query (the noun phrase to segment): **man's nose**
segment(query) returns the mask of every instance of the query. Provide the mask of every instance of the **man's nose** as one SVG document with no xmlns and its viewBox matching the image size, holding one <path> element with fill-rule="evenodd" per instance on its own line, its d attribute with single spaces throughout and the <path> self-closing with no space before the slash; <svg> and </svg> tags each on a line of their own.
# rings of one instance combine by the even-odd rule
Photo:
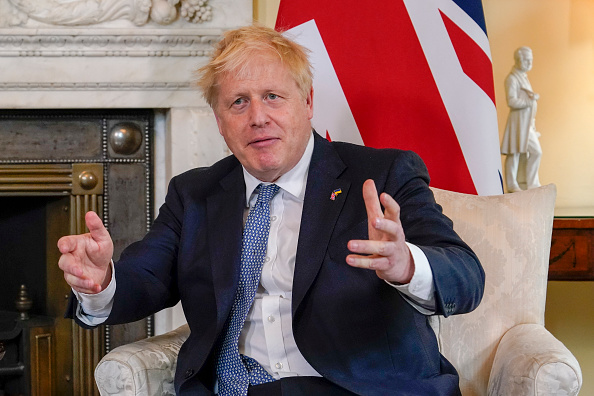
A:
<svg viewBox="0 0 594 396">
<path fill-rule="evenodd" d="M 261 127 L 267 124 L 269 119 L 267 109 L 265 105 L 262 101 L 256 100 L 252 100 L 250 107 L 250 122 L 251 126 L 256 127 Z"/>
</svg>

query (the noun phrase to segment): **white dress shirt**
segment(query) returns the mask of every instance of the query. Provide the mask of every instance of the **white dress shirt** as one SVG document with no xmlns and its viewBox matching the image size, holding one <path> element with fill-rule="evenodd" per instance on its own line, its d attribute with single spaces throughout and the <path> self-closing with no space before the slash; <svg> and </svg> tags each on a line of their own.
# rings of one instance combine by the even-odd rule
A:
<svg viewBox="0 0 594 396">
<path fill-rule="evenodd" d="M 320 376 L 302 356 L 296 345 L 293 334 L 291 309 L 293 274 L 308 171 L 313 151 L 313 133 L 302 157 L 295 167 L 274 182 L 281 188 L 271 202 L 271 220 L 268 244 L 259 287 L 239 339 L 239 352 L 257 360 L 275 379 L 292 376 Z M 407 301 L 421 313 L 430 314 L 434 312 L 435 303 L 433 295 L 434 288 L 431 269 L 425 254 L 416 246 L 408 243 L 415 265 L 415 272 L 410 283 L 405 285 L 391 285 L 407 297 Z M 107 289 L 95 295 L 74 292 L 84 308 L 77 311 L 77 315 L 85 324 L 96 325 L 102 323 L 109 315 L 115 291 L 115 276 Z M 246 187 L 246 207 L 244 221 L 250 208 L 254 205 L 257 199 L 257 186 L 262 182 L 251 175 L 243 168 Z"/>
</svg>

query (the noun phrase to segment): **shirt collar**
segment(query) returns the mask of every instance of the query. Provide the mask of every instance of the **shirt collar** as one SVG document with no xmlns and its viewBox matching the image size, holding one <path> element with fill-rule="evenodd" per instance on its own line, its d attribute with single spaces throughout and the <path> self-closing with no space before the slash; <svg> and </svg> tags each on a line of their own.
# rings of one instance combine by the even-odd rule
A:
<svg viewBox="0 0 594 396">
<path fill-rule="evenodd" d="M 313 154 L 314 142 L 313 132 L 311 133 L 305 150 L 299 162 L 290 170 L 277 179 L 274 183 L 284 190 L 300 200 L 304 199 L 307 176 L 310 162 Z M 246 207 L 249 206 L 249 200 L 256 187 L 261 183 L 270 184 L 270 183 L 263 182 L 251 175 L 242 165 L 243 172 L 246 189 Z"/>
</svg>

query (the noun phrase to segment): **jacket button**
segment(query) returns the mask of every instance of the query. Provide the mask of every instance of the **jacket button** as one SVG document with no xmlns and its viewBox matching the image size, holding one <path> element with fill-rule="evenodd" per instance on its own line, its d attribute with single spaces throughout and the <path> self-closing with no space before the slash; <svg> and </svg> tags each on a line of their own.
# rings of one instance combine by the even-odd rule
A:
<svg viewBox="0 0 594 396">
<path fill-rule="evenodd" d="M 187 379 L 191 377 L 194 373 L 194 370 L 192 369 L 188 369 L 185 373 L 185 379 Z"/>
</svg>

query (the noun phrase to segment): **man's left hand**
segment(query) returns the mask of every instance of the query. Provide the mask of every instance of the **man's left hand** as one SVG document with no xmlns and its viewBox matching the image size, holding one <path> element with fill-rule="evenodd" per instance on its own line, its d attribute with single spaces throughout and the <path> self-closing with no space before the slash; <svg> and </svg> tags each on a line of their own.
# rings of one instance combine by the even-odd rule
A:
<svg viewBox="0 0 594 396">
<path fill-rule="evenodd" d="M 354 253 L 347 256 L 346 260 L 349 265 L 360 268 L 375 270 L 378 277 L 392 283 L 408 284 L 414 273 L 414 263 L 409 249 L 405 242 L 405 237 L 400 218 L 400 205 L 388 194 L 382 193 L 378 199 L 377 189 L 373 180 L 367 180 L 363 185 L 363 193 L 368 219 L 369 240 L 352 240 L 348 242 L 348 249 Z M 382 212 L 381 205 L 386 209 Z"/>
</svg>

